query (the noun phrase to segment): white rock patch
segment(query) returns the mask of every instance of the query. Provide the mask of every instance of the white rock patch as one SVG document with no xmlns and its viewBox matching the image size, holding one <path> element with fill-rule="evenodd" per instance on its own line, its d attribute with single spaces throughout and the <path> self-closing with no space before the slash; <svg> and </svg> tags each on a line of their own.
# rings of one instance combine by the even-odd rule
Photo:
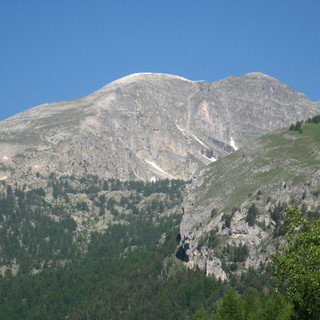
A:
<svg viewBox="0 0 320 320">
<path fill-rule="evenodd" d="M 205 143 L 201 141 L 198 137 L 193 134 L 192 133 L 192 137 L 203 146 L 207 148 L 208 148 L 205 144 Z"/>
<path fill-rule="evenodd" d="M 175 178 L 174 177 L 161 168 L 155 163 L 151 161 L 145 159 L 146 162 L 154 168 L 160 172 L 167 175 L 171 178 Z"/>
<path fill-rule="evenodd" d="M 234 150 L 238 150 L 238 148 L 235 144 L 235 140 L 234 142 L 233 137 L 230 138 L 230 143 L 229 143 L 231 147 L 233 147 Z"/>
<path fill-rule="evenodd" d="M 217 159 L 213 157 L 210 158 L 203 154 L 202 156 L 209 160 L 209 161 L 213 162 L 217 161 Z"/>
<path fill-rule="evenodd" d="M 181 131 L 183 135 L 189 138 L 189 136 L 185 133 L 185 129 L 180 128 L 176 123 L 176 127 Z"/>
</svg>

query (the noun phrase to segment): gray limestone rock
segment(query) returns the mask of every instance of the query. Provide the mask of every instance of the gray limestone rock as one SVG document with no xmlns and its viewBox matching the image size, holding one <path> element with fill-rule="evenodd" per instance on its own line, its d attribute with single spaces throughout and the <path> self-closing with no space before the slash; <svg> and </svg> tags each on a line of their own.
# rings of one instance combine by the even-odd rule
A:
<svg viewBox="0 0 320 320">
<path fill-rule="evenodd" d="M 52 172 L 80 176 L 87 173 L 109 178 L 149 180 L 163 178 L 177 178 L 188 179 L 201 167 L 221 158 L 255 138 L 276 128 L 288 125 L 298 120 L 320 113 L 320 104 L 311 102 L 303 94 L 294 92 L 286 85 L 264 74 L 253 73 L 238 77 L 231 77 L 217 82 L 191 81 L 177 76 L 152 73 L 131 75 L 115 81 L 95 92 L 81 99 L 41 105 L 0 122 L 0 180 L 24 178 L 26 182 L 32 183 L 32 176 L 37 172 L 44 176 Z"/>
</svg>

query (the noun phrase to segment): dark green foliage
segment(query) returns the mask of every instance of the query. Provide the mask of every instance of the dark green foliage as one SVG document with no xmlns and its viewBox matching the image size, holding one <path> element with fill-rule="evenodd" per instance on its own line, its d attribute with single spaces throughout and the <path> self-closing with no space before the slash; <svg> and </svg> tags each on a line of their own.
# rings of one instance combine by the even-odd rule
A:
<svg viewBox="0 0 320 320">
<path fill-rule="evenodd" d="M 209 232 L 208 241 L 208 247 L 211 248 L 215 248 L 219 243 L 219 238 L 217 234 L 217 231 L 213 229 Z"/>
<path fill-rule="evenodd" d="M 225 246 L 223 250 L 223 254 L 228 256 L 228 260 L 231 262 L 235 262 L 236 263 L 240 262 L 244 262 L 248 256 L 249 255 L 249 251 L 247 246 L 245 245 L 241 245 L 241 244 L 238 246 L 233 246 L 229 245 Z"/>
<path fill-rule="evenodd" d="M 231 226 L 232 215 L 230 214 L 224 214 L 222 217 L 222 221 L 224 221 L 223 229 L 224 228 L 230 228 Z"/>
<path fill-rule="evenodd" d="M 14 278 L 8 270 L 5 278 L 0 278 L 0 319 L 125 319 L 189 319 L 229 319 L 225 313 L 233 312 L 234 319 L 244 316 L 248 319 L 289 319 L 282 315 L 289 310 L 282 297 L 268 295 L 260 296 L 255 293 L 270 290 L 270 273 L 264 268 L 264 272 L 251 270 L 240 277 L 235 274 L 231 276 L 229 284 L 237 289 L 242 295 L 227 293 L 217 308 L 217 302 L 225 294 L 227 284 L 207 277 L 200 271 L 188 271 L 174 256 L 178 246 L 177 237 L 181 214 L 162 214 L 181 204 L 184 182 L 179 180 L 168 180 L 146 183 L 138 181 L 101 180 L 95 176 L 85 176 L 79 181 L 75 178 L 50 176 L 48 189 L 26 189 L 4 185 L 0 192 L 0 225 L 5 232 L 0 233 L 2 263 L 10 265 L 15 257 L 20 265 L 19 274 Z M 81 210 L 96 220 L 110 213 L 115 221 L 103 234 L 96 232 L 82 236 L 76 232 L 76 225 L 69 213 Z M 229 247 L 235 268 L 245 261 L 248 251 L 247 246 Z M 216 229 L 207 234 L 204 240 L 209 247 L 216 248 L 220 241 Z M 252 309 L 246 294 L 250 288 L 254 290 L 256 300 L 251 297 Z M 87 238 L 91 239 L 86 252 L 81 245 Z M 32 269 L 42 270 L 39 274 L 30 275 Z M 231 215 L 224 218 L 226 224 L 231 223 Z M 48 203 L 52 194 L 54 200 Z"/>
<path fill-rule="evenodd" d="M 210 217 L 213 218 L 217 213 L 217 211 L 214 207 L 211 211 Z"/>
<path fill-rule="evenodd" d="M 9 275 L 0 280 L 0 319 L 44 319 L 74 319 L 192 319 L 192 317 L 206 319 L 211 317 L 216 307 L 216 303 L 225 293 L 226 284 L 207 277 L 200 271 L 187 271 L 174 256 L 178 246 L 177 237 L 181 215 L 176 214 L 166 215 L 160 213 L 181 204 L 184 183 L 177 181 L 166 181 L 152 183 L 107 181 L 109 188 L 122 190 L 112 191 L 103 190 L 107 183 L 93 177 L 83 177 L 80 183 L 67 177 L 57 179 L 52 175 L 50 182 L 56 193 L 55 200 L 48 204 L 41 190 L 25 191 L 8 187 L 0 200 L 0 210 L 11 210 L 10 217 L 0 215 L 3 221 L 10 219 L 11 223 L 21 220 L 21 216 L 17 215 L 16 209 L 24 210 L 23 221 L 25 229 L 21 229 L 22 224 L 18 223 L 23 238 L 28 239 L 27 254 L 18 256 L 20 251 L 12 251 L 12 256 L 20 257 L 20 275 L 13 277 Z M 81 243 L 82 239 L 74 236 L 76 226 L 69 213 L 73 210 L 90 210 L 85 213 L 93 215 L 90 211 L 94 206 L 98 209 L 96 214 L 102 216 L 108 212 L 119 222 L 109 226 L 104 234 L 95 232 L 91 234 L 91 241 L 84 256 L 75 250 L 74 242 Z M 236 261 L 245 261 L 246 247 L 233 248 L 233 256 Z M 219 239 L 214 230 L 206 235 L 206 243 L 215 248 Z M 257 278 L 260 272 L 253 272 L 250 287 L 263 289 L 262 280 Z M 15 233 L 8 241 L 8 248 L 14 247 L 21 248 Z M 29 270 L 34 267 L 43 271 L 31 276 Z M 43 241 L 54 249 L 41 250 Z M 239 289 L 242 282 L 238 280 L 230 279 Z M 69 262 L 64 266 L 57 262 L 56 258 Z M 91 189 L 98 192 L 88 193 L 87 185 L 95 187 Z M 78 194 L 80 200 L 75 201 L 72 197 Z M 50 219 L 47 212 L 59 219 Z M 41 236 L 35 236 L 41 229 Z M 61 241 L 59 246 L 53 241 Z"/>
<path fill-rule="evenodd" d="M 72 218 L 64 212 L 64 209 L 47 202 L 45 198 L 46 192 L 41 188 L 25 191 L 17 188 L 13 194 L 12 188 L 8 186 L 6 194 L 0 198 L 0 221 L 1 225 L 0 242 L 1 247 L 0 256 L 0 263 L 9 267 L 14 263 L 20 265 L 19 273 L 23 274 L 28 272 L 33 269 L 41 269 L 45 266 L 65 259 L 74 255 L 78 251 L 73 242 L 73 235 L 76 225 Z M 58 219 L 52 219 L 50 215 L 55 216 L 59 215 Z"/>
<path fill-rule="evenodd" d="M 83 211 L 88 211 L 89 209 L 87 202 L 83 201 L 82 202 L 78 202 L 76 206 L 77 209 Z"/>
<path fill-rule="evenodd" d="M 177 231 L 173 226 L 179 223 L 180 217 L 172 216 L 165 219 L 161 218 L 157 224 L 146 218 L 135 216 L 136 220 L 127 225 L 114 225 L 104 234 L 93 233 L 91 243 L 88 249 L 88 254 L 79 261 L 60 269 L 52 270 L 45 270 L 38 275 L 3 279 L 0 282 L 0 291 L 5 299 L 0 301 L 0 319 L 36 319 L 44 315 L 46 319 L 64 319 L 67 315 L 69 319 L 135 319 L 190 319 L 193 313 L 200 308 L 202 304 L 211 309 L 223 291 L 222 285 L 199 272 L 190 272 L 183 268 L 177 269 L 173 277 L 168 273 L 164 273 L 163 266 L 163 260 L 174 252 L 177 244 L 175 235 Z M 169 233 L 160 247 L 158 242 L 163 232 Z M 173 264 L 170 268 L 177 268 Z"/>
<path fill-rule="evenodd" d="M 284 284 L 287 296 L 292 301 L 297 317 L 294 319 L 320 319 L 320 219 L 307 217 L 299 210 L 292 206 L 288 206 L 286 210 L 286 218 L 288 225 L 286 232 L 286 238 L 287 242 L 282 248 L 278 256 L 274 258 L 276 265 L 276 277 Z"/>
<path fill-rule="evenodd" d="M 240 297 L 235 291 L 235 290 L 231 288 L 227 292 L 223 298 L 218 305 L 217 315 L 216 313 L 215 319 L 222 320 L 246 320 L 244 306 L 243 302 Z"/>
<path fill-rule="evenodd" d="M 203 235 L 199 241 L 197 248 L 199 250 L 202 248 L 200 247 L 206 246 L 212 249 L 216 247 L 219 243 L 219 237 L 217 233 L 217 230 L 214 229 Z"/>
<path fill-rule="evenodd" d="M 280 203 L 279 204 L 275 206 L 273 210 L 270 211 L 271 218 L 275 221 L 276 225 L 273 233 L 273 237 L 277 237 L 282 236 L 286 233 L 285 232 L 286 225 L 284 221 L 284 215 L 285 205 Z"/>
<path fill-rule="evenodd" d="M 262 192 L 259 190 L 257 193 L 256 200 L 260 200 L 262 195 Z"/>
<path fill-rule="evenodd" d="M 234 252 L 234 262 L 244 262 L 248 256 L 249 255 L 249 251 L 247 246 L 245 245 L 241 245 L 241 244 L 237 247 L 235 247 Z"/>
<path fill-rule="evenodd" d="M 318 116 L 315 116 L 311 118 L 310 117 L 307 121 L 307 123 L 313 123 L 317 124 L 320 123 L 320 115 L 316 115 Z"/>
<path fill-rule="evenodd" d="M 102 180 L 93 175 L 84 176 L 79 180 L 71 176 L 64 176 L 57 178 L 55 174 L 50 174 L 46 191 L 42 188 L 26 189 L 17 186 L 13 187 L 5 184 L 0 189 L 0 264 L 10 268 L 14 265 L 20 265 L 19 273 L 27 273 L 33 270 L 43 269 L 44 266 L 58 266 L 76 257 L 86 244 L 81 238 L 81 234 L 75 232 L 76 225 L 70 214 L 78 215 L 78 211 L 88 214 L 94 219 L 100 219 L 108 213 L 116 220 L 122 221 L 131 219 L 129 213 L 135 215 L 161 213 L 180 204 L 182 200 L 182 192 L 185 182 L 178 180 L 168 180 L 151 183 L 130 181 L 122 182 L 116 179 Z M 150 195 L 154 192 L 162 192 L 164 196 L 154 197 L 152 201 L 146 201 L 141 211 L 138 205 L 145 199 L 143 195 L 147 189 Z M 104 191 L 109 188 L 115 190 L 127 191 L 121 199 L 121 204 L 112 194 L 117 191 Z M 54 200 L 50 199 L 50 193 Z"/>
<path fill-rule="evenodd" d="M 107 202 L 106 207 L 108 210 L 111 210 L 114 206 L 116 204 L 116 200 L 112 197 L 110 197 Z"/>
<path fill-rule="evenodd" d="M 278 205 L 274 207 L 274 209 L 270 212 L 272 220 L 273 219 L 276 223 L 280 223 L 278 222 L 283 219 L 283 213 L 285 206 L 286 205 L 279 204 Z"/>
<path fill-rule="evenodd" d="M 250 291 L 246 294 L 242 296 L 237 293 L 233 288 L 229 288 L 229 289 L 218 303 L 216 313 L 210 317 L 207 311 L 202 306 L 194 315 L 193 319 L 214 320 L 254 320 L 258 319 L 263 320 L 290 320 L 293 315 L 292 305 L 286 301 L 284 297 L 275 292 L 269 294 L 263 293 L 257 294 L 256 292 Z"/>
<path fill-rule="evenodd" d="M 103 183 L 103 190 L 105 191 L 109 191 L 109 185 L 108 181 L 104 180 Z"/>
<path fill-rule="evenodd" d="M 291 131 L 297 131 L 301 133 L 303 132 L 302 129 L 302 127 L 303 121 L 297 121 L 295 125 L 293 124 L 292 123 L 289 129 Z"/>
<path fill-rule="evenodd" d="M 247 215 L 245 221 L 249 223 L 248 224 L 249 226 L 253 226 L 255 222 L 256 218 L 256 217 L 258 214 L 258 209 L 257 209 L 255 204 L 253 203 L 248 210 Z"/>
<path fill-rule="evenodd" d="M 203 306 L 198 310 L 197 310 L 192 319 L 195 320 L 210 320 L 211 318 L 208 314 L 208 313 Z"/>
</svg>

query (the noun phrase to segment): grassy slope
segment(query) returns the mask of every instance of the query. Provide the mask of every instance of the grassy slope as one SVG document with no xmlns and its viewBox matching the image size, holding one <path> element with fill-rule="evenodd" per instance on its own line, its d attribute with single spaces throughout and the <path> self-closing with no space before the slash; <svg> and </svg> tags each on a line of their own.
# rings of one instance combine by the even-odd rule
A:
<svg viewBox="0 0 320 320">
<path fill-rule="evenodd" d="M 280 187 L 283 182 L 292 186 L 295 186 L 312 177 L 320 168 L 320 155 L 319 151 L 320 135 L 320 125 L 313 124 L 303 125 L 303 133 L 285 130 L 264 136 L 258 140 L 256 144 L 246 147 L 211 165 L 211 169 L 208 173 L 203 184 L 198 191 L 197 205 L 214 198 L 220 204 L 220 211 L 227 211 L 243 202 L 248 195 L 253 194 L 260 190 L 266 195 L 276 188 Z"/>
</svg>

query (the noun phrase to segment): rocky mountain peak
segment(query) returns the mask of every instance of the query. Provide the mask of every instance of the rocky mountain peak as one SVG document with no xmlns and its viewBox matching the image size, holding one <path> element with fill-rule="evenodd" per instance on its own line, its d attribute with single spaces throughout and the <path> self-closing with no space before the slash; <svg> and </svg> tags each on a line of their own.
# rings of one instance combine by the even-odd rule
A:
<svg viewBox="0 0 320 320">
<path fill-rule="evenodd" d="M 251 72 L 246 74 L 243 76 L 254 78 L 264 79 L 267 78 L 272 79 L 277 81 L 276 79 L 270 76 L 260 72 Z"/>
<path fill-rule="evenodd" d="M 201 167 L 221 158 L 259 136 L 275 129 L 319 113 L 320 105 L 293 91 L 286 85 L 270 77 L 255 73 L 238 77 L 230 77 L 217 82 L 191 81 L 178 76 L 155 73 L 141 73 L 128 76 L 115 81 L 87 96 L 79 99 L 41 105 L 21 113 L 0 123 L 0 178 L 18 179 L 23 175 L 27 181 L 36 173 L 45 176 L 53 171 L 60 173 L 80 176 L 84 174 L 95 174 L 105 178 L 134 179 L 148 180 L 162 178 L 179 178 L 188 179 Z"/>
<path fill-rule="evenodd" d="M 123 77 L 112 82 L 104 87 L 105 88 L 114 85 L 121 85 L 139 81 L 157 81 L 161 80 L 163 81 L 167 79 L 168 80 L 173 79 L 177 80 L 178 79 L 183 81 L 194 82 L 188 79 L 175 75 L 160 73 L 144 72 L 142 73 L 136 73 Z"/>
</svg>

